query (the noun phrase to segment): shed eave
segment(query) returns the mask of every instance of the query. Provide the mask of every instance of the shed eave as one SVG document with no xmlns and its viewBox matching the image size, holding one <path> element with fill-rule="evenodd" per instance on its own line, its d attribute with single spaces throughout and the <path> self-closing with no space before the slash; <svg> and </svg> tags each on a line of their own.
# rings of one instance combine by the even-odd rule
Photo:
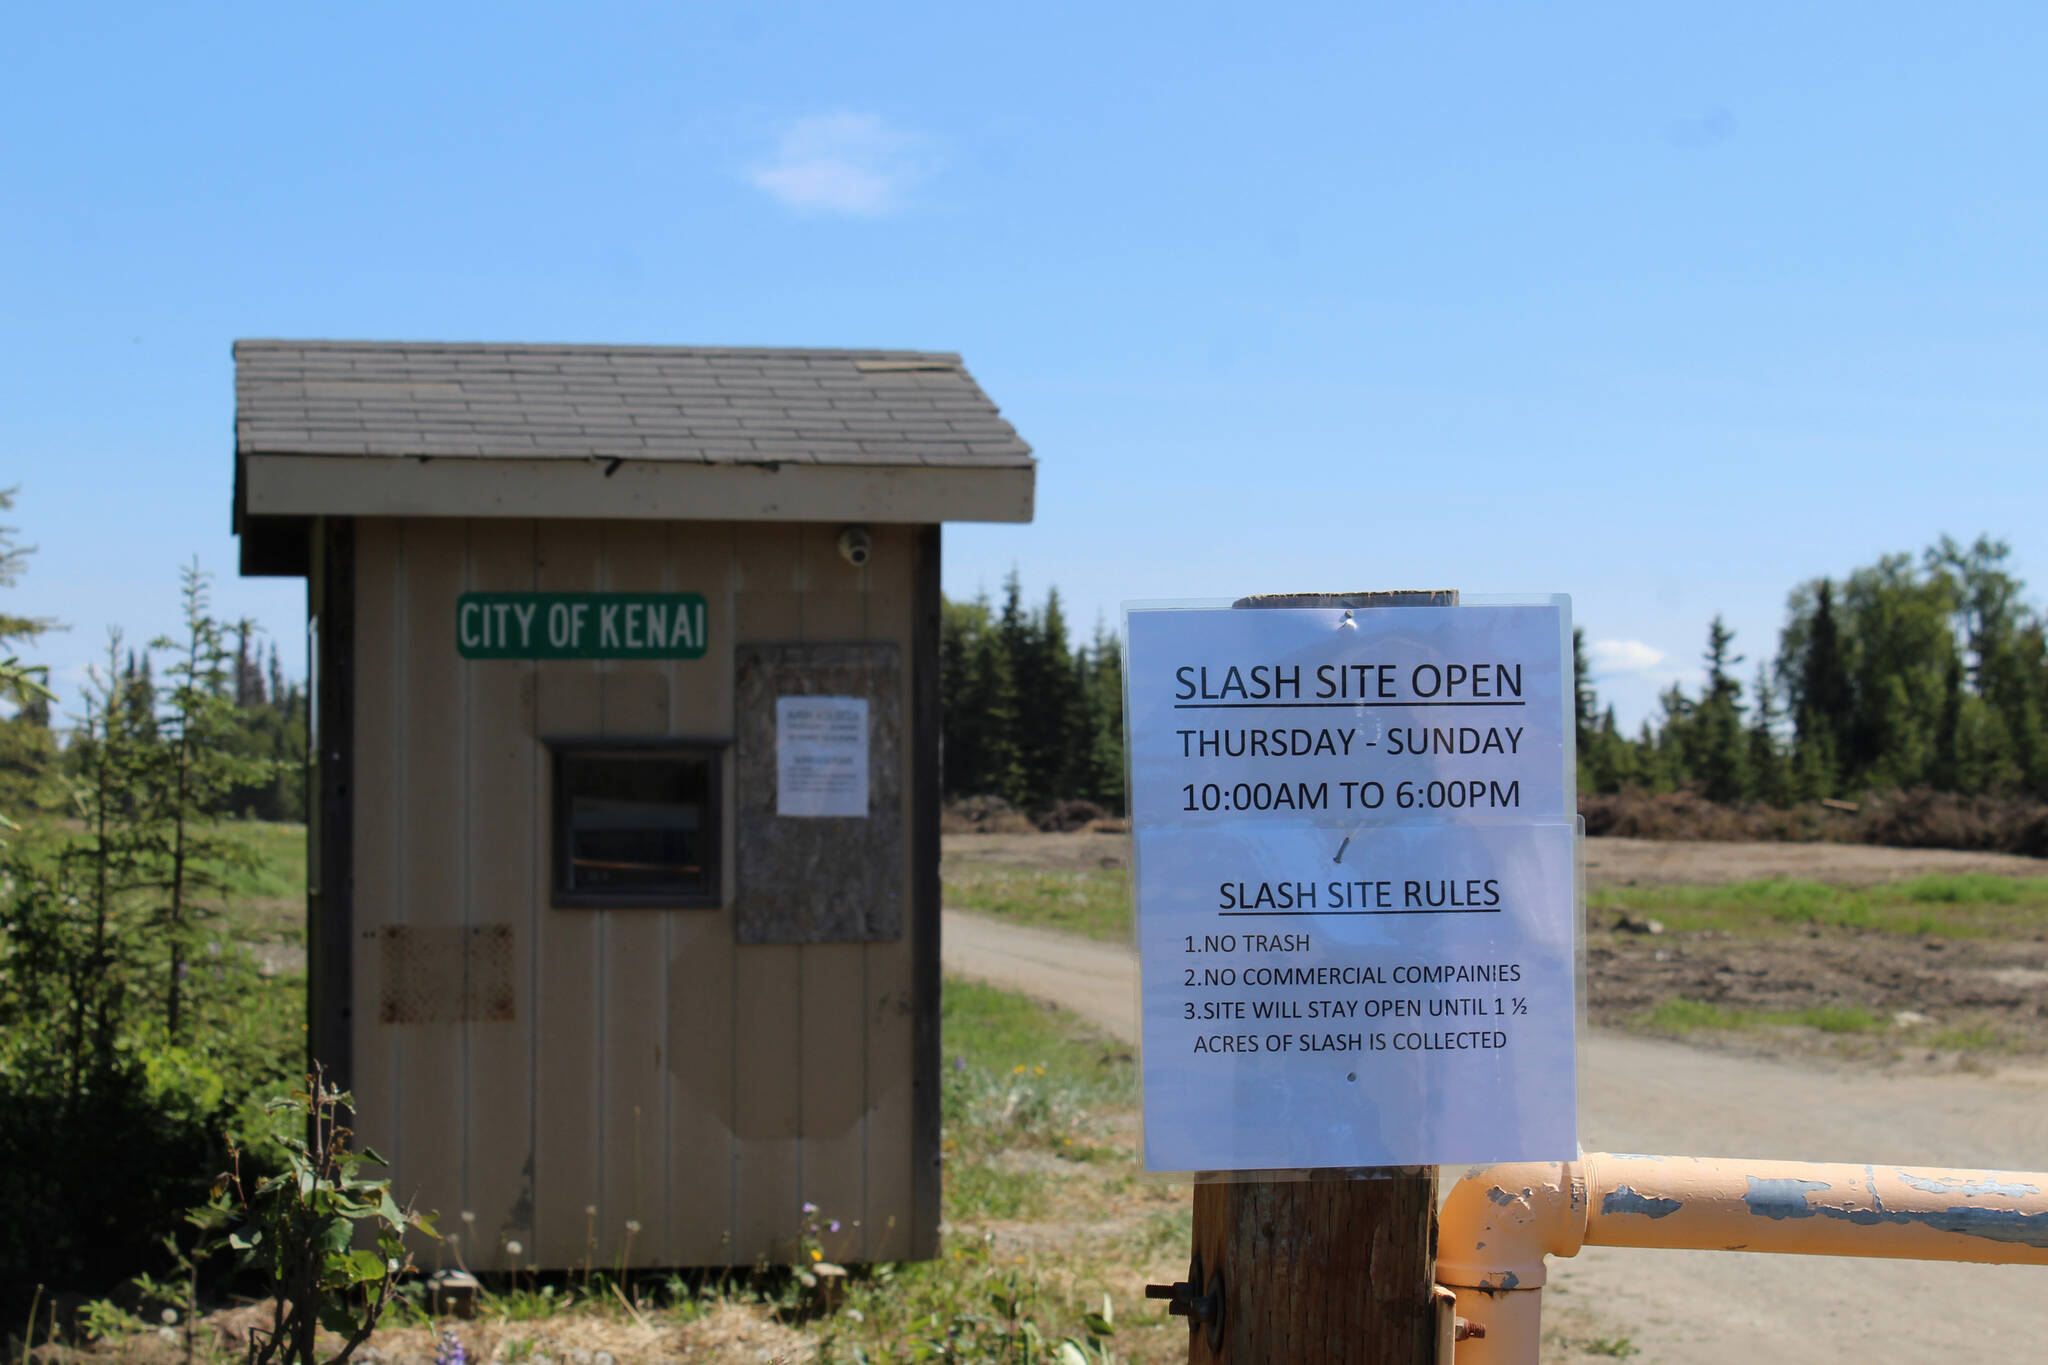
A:
<svg viewBox="0 0 2048 1365">
<path fill-rule="evenodd" d="M 763 462 L 745 465 L 661 460 L 495 458 L 486 456 L 386 457 L 243 452 L 242 514 L 246 516 L 494 517 L 906 523 L 979 522 L 1020 523 L 1033 519 L 1035 460 L 950 465 Z"/>
</svg>

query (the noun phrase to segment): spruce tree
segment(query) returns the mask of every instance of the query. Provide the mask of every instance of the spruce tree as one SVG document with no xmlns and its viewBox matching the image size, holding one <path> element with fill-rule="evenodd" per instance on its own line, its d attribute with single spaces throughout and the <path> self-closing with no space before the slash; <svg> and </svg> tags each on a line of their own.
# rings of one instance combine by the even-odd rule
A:
<svg viewBox="0 0 2048 1365">
<path fill-rule="evenodd" d="M 1051 589 L 1044 607 L 1022 618 L 1011 656 L 1018 703 L 1015 746 L 1018 796 L 1011 798 L 1029 813 L 1045 810 L 1068 793 L 1076 768 L 1076 680 L 1066 635 L 1066 625 L 1056 589 Z"/>
<path fill-rule="evenodd" d="M 48 701 L 50 694 L 45 686 L 47 670 L 42 667 L 23 663 L 11 647 L 17 643 L 33 641 L 52 627 L 47 619 L 0 611 L 0 699 L 21 706 L 33 700 Z M 0 588 L 10 589 L 16 586 L 25 572 L 28 558 L 36 548 L 16 543 L 17 528 L 0 524 Z M 0 489 L 0 513 L 11 511 L 18 488 Z"/>
<path fill-rule="evenodd" d="M 1121 644 L 1099 618 L 1092 639 L 1082 656 L 1088 662 L 1084 682 L 1088 720 L 1085 797 L 1119 815 L 1125 811 L 1124 768 L 1124 706 Z"/>
<path fill-rule="evenodd" d="M 287 696 L 287 688 L 280 663 L 277 645 L 273 642 L 269 652 L 267 694 L 272 705 L 286 707 L 291 706 L 291 698 Z"/>
<path fill-rule="evenodd" d="M 1833 584 L 1823 577 L 1815 587 L 1812 613 L 1806 629 L 1804 647 L 1796 661 L 1794 699 L 1796 765 L 1802 795 L 1811 799 L 1832 796 L 1839 790 L 1844 732 L 1851 718 L 1851 693 L 1833 601 Z"/>
<path fill-rule="evenodd" d="M 1767 665 L 1759 663 L 1750 723 L 1747 735 L 1747 758 L 1750 795 L 1771 805 L 1782 805 L 1788 798 L 1788 782 L 1784 755 L 1780 746 L 1777 729 L 1782 713 Z"/>
<path fill-rule="evenodd" d="M 1940 791 L 1963 791 L 1961 745 L 1963 694 L 1963 666 L 1959 657 L 1951 657 L 1946 672 L 1942 706 L 1934 740 L 1934 761 L 1929 773 L 1929 781 Z"/>
<path fill-rule="evenodd" d="M 240 845 L 212 833 L 210 818 L 234 789 L 266 786 L 273 776 L 268 760 L 239 752 L 245 714 L 230 692 L 230 679 L 247 696 L 249 622 L 229 627 L 210 615 L 209 578 L 195 562 L 180 574 L 184 634 L 153 641 L 153 648 L 174 652 L 169 674 L 173 682 L 164 728 L 157 800 L 167 848 L 156 927 L 166 965 L 165 1032 L 174 1043 L 182 1039 L 185 1023 L 186 979 L 199 928 L 212 913 L 203 907 L 203 897 L 224 892 L 229 872 L 252 861 Z M 241 645 L 232 656 L 225 641 L 232 628 Z"/>
<path fill-rule="evenodd" d="M 1741 687 L 1731 670 L 1743 657 L 1729 653 L 1734 636 L 1718 613 L 1710 624 L 1707 650 L 1704 657 L 1708 672 L 1706 688 L 1695 712 L 1691 767 L 1703 795 L 1716 802 L 1731 803 L 1742 800 L 1748 793 L 1748 761 L 1742 730 L 1740 701 Z"/>
<path fill-rule="evenodd" d="M 940 646 L 942 741 L 942 788 L 946 796 L 957 798 L 991 791 L 988 783 L 986 685 L 980 669 L 984 663 L 983 640 L 987 633 L 990 611 L 985 596 L 968 603 L 943 601 Z"/>
<path fill-rule="evenodd" d="M 1580 790 L 1597 790 L 1596 759 L 1598 705 L 1586 657 L 1584 630 L 1575 625 L 1572 634 L 1575 722 L 1576 780 Z"/>
<path fill-rule="evenodd" d="M 16 707 L 14 716 L 0 723 L 0 830 L 15 827 L 11 815 L 36 804 L 57 757 L 56 741 L 49 727 L 49 693 L 46 667 L 25 663 L 16 652 L 17 643 L 31 642 L 52 627 L 46 619 L 0 610 L 0 702 Z M 0 525 L 0 589 L 14 589 L 25 572 L 27 559 L 35 548 L 16 543 L 17 528 Z M 17 489 L 0 489 L 0 513 L 11 509 Z"/>
<path fill-rule="evenodd" d="M 983 685 L 979 712 L 984 733 L 987 791 L 1019 806 L 1024 799 L 1018 740 L 1021 710 L 1016 665 L 1028 647 L 1029 623 L 1022 604 L 1020 580 L 1014 568 L 1005 583 L 1004 605 L 992 629 L 984 633 L 975 667 Z"/>
</svg>

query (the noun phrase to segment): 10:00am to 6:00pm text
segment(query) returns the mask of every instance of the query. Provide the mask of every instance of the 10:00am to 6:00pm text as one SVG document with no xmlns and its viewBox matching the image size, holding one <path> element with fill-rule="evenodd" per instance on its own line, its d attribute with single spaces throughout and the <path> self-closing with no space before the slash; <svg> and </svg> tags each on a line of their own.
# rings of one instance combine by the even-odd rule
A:
<svg viewBox="0 0 2048 1365">
<path fill-rule="evenodd" d="M 1392 809 L 1408 810 L 1515 809 L 1521 805 L 1520 780 L 1456 779 L 1403 780 L 1389 784 L 1374 780 L 1326 782 L 1257 782 L 1181 784 L 1184 812 L 1369 810 Z"/>
</svg>

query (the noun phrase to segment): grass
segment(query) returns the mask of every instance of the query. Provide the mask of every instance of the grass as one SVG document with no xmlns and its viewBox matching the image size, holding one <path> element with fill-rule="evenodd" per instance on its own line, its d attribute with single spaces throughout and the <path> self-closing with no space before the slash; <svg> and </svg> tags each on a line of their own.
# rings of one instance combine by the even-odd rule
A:
<svg viewBox="0 0 2048 1365">
<path fill-rule="evenodd" d="M 290 899 L 302 901 L 306 887 L 307 828 L 302 825 L 251 821 L 223 821 L 210 826 L 205 832 L 234 846 L 248 858 L 248 866 L 236 870 L 228 879 L 227 895 L 236 900 L 267 899 Z"/>
<path fill-rule="evenodd" d="M 1918 936 L 1993 937 L 2030 936 L 2048 929 L 2048 877 L 2014 878 L 1974 873 L 1932 875 L 1863 887 L 1838 886 L 1796 878 L 1759 879 L 1716 886 L 1641 886 L 1600 888 L 1588 895 L 1589 910 L 1652 913 L 1676 931 L 1710 930 L 1765 935 L 1811 924 Z"/>
<path fill-rule="evenodd" d="M 968 864 L 943 869 L 944 902 L 948 907 L 992 913 L 1010 921 L 1069 932 L 1104 941 L 1129 942 L 1134 923 L 1129 876 L 1124 870 L 1090 869 L 1044 870 Z"/>
<path fill-rule="evenodd" d="M 1675 931 L 1716 930 L 1729 933 L 1771 935 L 1813 924 L 1916 936 L 2013 937 L 2048 932 L 2048 877 L 2015 878 L 1984 873 L 1933 874 L 1857 888 L 1783 876 L 1718 885 L 1602 887 L 1589 893 L 1588 908 L 1595 912 L 1629 911 L 1654 914 Z M 1126 943 L 1133 933 L 1133 912 L 1128 874 L 1120 870 L 1090 869 L 1052 870 L 969 864 L 946 867 L 944 875 L 946 905 L 993 914 L 1013 922 L 1081 934 L 1099 940 Z"/>
<path fill-rule="evenodd" d="M 1126 1234 L 1065 1231 L 1043 1252 L 996 1235 L 984 1225 L 1052 1216 L 1085 1226 L 1105 1221 L 1113 1192 L 1133 1187 L 1134 1151 L 1113 1135 L 1116 1123 L 1138 1103 L 1137 1078 L 1131 1051 L 1070 1014 L 985 984 L 948 979 L 942 993 L 944 1218 L 949 1230 L 941 1260 L 897 1267 L 887 1275 L 855 1283 L 838 1318 L 811 1328 L 824 1360 L 1084 1361 L 1185 1359 L 1185 1329 L 1140 1300 L 1129 1270 L 1151 1256 L 1160 1237 L 1157 1213 Z M 1089 1329 L 1087 1315 L 1103 1313 L 1106 1290 L 1115 1330 L 1105 1338 Z M 1185 1257 L 1185 1235 L 1165 1252 Z M 1178 1215 L 1187 1217 L 1185 1194 L 1175 1194 Z"/>
<path fill-rule="evenodd" d="M 245 861 L 228 874 L 226 893 L 226 913 L 240 938 L 255 941 L 303 943 L 306 905 L 306 830 L 304 825 L 245 821 L 221 821 L 206 832 L 234 847 Z"/>
<path fill-rule="evenodd" d="M 1135 1067 L 1129 1050 L 1090 1030 L 1075 1017 L 981 983 L 950 980 L 944 986 L 941 1014 L 945 1054 L 941 1099 L 947 1216 L 956 1221 L 1016 1220 L 1041 1215 L 1045 1207 L 1044 1161 L 1089 1162 L 1119 1155 L 1108 1143 L 1104 1115 L 1133 1107 L 1137 1097 Z"/>
<path fill-rule="evenodd" d="M 1141 1285 L 1185 1264 L 1190 1223 L 1186 1189 L 1138 1184 L 1127 1123 L 1138 1094 L 1130 1051 L 1073 1016 L 982 984 L 948 980 L 942 998 L 944 1187 L 942 1255 L 930 1262 L 853 1268 L 842 1303 L 825 1305 L 780 1267 L 757 1274 L 639 1277 L 617 1282 L 606 1276 L 487 1277 L 475 1321 L 436 1320 L 425 1313 L 421 1291 L 381 1326 L 373 1342 L 387 1359 L 431 1359 L 442 1332 L 453 1331 L 472 1360 L 613 1359 L 794 1360 L 873 1365 L 950 1361 L 963 1365 L 1159 1365 L 1186 1359 L 1186 1325 L 1143 1300 Z M 102 1344 L 104 1355 L 176 1365 L 180 1356 L 145 1317 L 130 1341 Z M 1020 1229 L 1014 1220 L 1048 1217 L 1055 1223 Z"/>
<path fill-rule="evenodd" d="M 2010 1053 L 2025 1050 L 2026 1044 L 1991 1022 L 1978 1022 L 1955 1025 L 1934 1031 L 1927 1039 L 1930 1046 L 1965 1053 Z"/>
<path fill-rule="evenodd" d="M 1153 1213 L 1146 1221 L 1139 1236 L 1140 1244 L 1155 1254 L 1170 1256 L 1182 1255 L 1192 1245 L 1193 1231 L 1193 1211 L 1191 1205 L 1177 1205 Z"/>
<path fill-rule="evenodd" d="M 1588 908 L 1595 912 L 1627 910 L 1655 915 L 1675 931 L 1709 930 L 1769 935 L 1813 924 L 1916 936 L 2013 937 L 2048 932 L 2048 876 L 2016 878 L 1984 873 L 1933 874 L 1857 888 L 1783 876 L 1718 885 L 1602 887 L 1589 893 Z M 1119 869 L 1032 869 L 964 863 L 943 870 L 946 905 L 993 914 L 1013 922 L 1081 934 L 1099 941 L 1128 942 L 1134 929 L 1129 874 Z"/>
<path fill-rule="evenodd" d="M 301 942 L 304 936 L 307 835 L 305 825 L 247 820 L 224 820 L 193 828 L 193 836 L 222 844 L 233 851 L 222 889 L 198 892 L 200 909 L 221 911 L 233 936 L 244 941 Z M 87 832 L 79 820 L 43 817 L 23 821 L 24 828 L 17 838 L 24 853 L 53 848 L 63 839 L 81 837 Z"/>
<path fill-rule="evenodd" d="M 1684 997 L 1674 997 L 1661 1001 L 1636 1021 L 1642 1026 L 1658 1032 L 1682 1035 L 1702 1031 L 1744 1031 L 1780 1027 L 1803 1027 L 1829 1034 L 1858 1034 L 1879 1031 L 1889 1026 L 1888 1021 L 1862 1008 L 1854 1006 L 1816 1005 L 1790 1011 L 1758 1011 Z"/>
</svg>

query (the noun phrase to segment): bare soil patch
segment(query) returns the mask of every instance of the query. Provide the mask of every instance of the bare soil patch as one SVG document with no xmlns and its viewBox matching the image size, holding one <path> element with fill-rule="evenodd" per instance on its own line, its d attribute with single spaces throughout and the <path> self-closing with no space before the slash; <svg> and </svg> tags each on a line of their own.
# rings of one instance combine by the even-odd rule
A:
<svg viewBox="0 0 2048 1365">
<path fill-rule="evenodd" d="M 1030 833 L 950 834 L 942 835 L 942 856 L 948 863 L 1054 870 L 1127 868 L 1130 863 L 1130 835 L 1123 833 L 1078 831 L 1052 834 Z"/>
<path fill-rule="evenodd" d="M 1596 1025 L 1682 1033 L 1692 1041 L 1818 1054 L 1919 1067 L 1981 1069 L 1989 1059 L 2048 1055 L 2048 941 L 1918 938 L 1818 927 L 1778 938 L 1739 937 L 1715 931 L 1649 936 L 1596 927 L 1587 936 L 1589 1015 Z M 1695 1026 L 1685 1013 L 1657 1008 L 1670 1000 L 1703 1004 Z"/>
<path fill-rule="evenodd" d="M 1590 888 L 1642 885 L 1711 885 L 1773 877 L 1794 877 L 1835 885 L 1864 886 L 1927 875 L 1980 873 L 2013 877 L 2037 877 L 2048 873 L 2048 860 L 2007 854 L 1828 843 L 1698 842 L 1598 836 L 1585 840 L 1585 864 Z"/>
</svg>

